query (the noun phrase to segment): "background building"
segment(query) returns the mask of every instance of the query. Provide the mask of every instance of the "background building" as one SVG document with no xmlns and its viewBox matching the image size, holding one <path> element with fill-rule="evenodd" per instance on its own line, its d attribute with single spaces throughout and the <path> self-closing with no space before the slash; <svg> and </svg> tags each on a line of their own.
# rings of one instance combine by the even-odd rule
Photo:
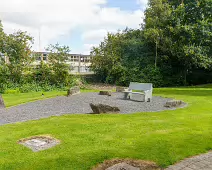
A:
<svg viewBox="0 0 212 170">
<path fill-rule="evenodd" d="M 91 62 L 92 57 L 90 55 L 74 54 L 68 54 L 69 58 L 68 62 L 66 63 L 70 65 L 71 73 L 74 74 L 91 74 L 94 73 L 90 70 Z M 36 65 L 40 64 L 41 60 L 42 61 L 46 63 L 48 62 L 48 52 L 35 52 L 32 54 L 36 55 L 36 59 L 34 63 Z"/>
</svg>

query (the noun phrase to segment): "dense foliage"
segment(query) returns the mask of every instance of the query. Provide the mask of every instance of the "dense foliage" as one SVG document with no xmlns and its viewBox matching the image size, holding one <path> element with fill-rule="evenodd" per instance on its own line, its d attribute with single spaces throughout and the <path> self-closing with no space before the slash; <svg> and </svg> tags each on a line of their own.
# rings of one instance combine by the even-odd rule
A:
<svg viewBox="0 0 212 170">
<path fill-rule="evenodd" d="M 37 63 L 37 65 L 35 61 L 36 57 L 41 57 L 32 52 L 31 45 L 34 39 L 25 32 L 19 31 L 12 34 L 7 35 L 4 33 L 2 25 L 0 23 L 0 93 L 13 93 L 35 91 L 48 91 L 56 89 L 63 89 L 68 86 L 72 86 L 76 81 L 77 83 L 77 78 L 69 74 L 69 66 L 65 64 L 68 59 L 67 55 L 70 51 L 69 47 L 65 46 L 60 46 L 59 44 L 51 45 L 46 49 L 49 53 L 48 57 L 48 61 L 46 64 L 41 58 L 41 62 Z"/>
<path fill-rule="evenodd" d="M 174 0 L 149 0 L 149 5 L 145 12 L 144 24 L 141 24 L 141 29 L 135 30 L 129 29 L 113 34 L 108 33 L 104 40 L 98 47 L 94 47 L 91 53 L 94 57 L 92 64 L 93 69 L 99 77 L 102 82 L 115 83 L 118 85 L 128 85 L 130 81 L 147 82 L 153 82 L 155 86 L 174 86 L 192 84 L 199 84 L 212 82 L 212 0 L 186 0 L 182 1 Z"/>
</svg>

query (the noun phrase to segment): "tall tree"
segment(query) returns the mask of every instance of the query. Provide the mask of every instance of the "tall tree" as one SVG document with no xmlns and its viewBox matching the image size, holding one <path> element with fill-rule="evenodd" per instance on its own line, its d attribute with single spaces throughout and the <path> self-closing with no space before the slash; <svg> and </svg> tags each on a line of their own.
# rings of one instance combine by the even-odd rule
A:
<svg viewBox="0 0 212 170">
<path fill-rule="evenodd" d="M 171 10 L 170 6 L 167 1 L 163 0 L 150 0 L 148 4 L 148 6 L 149 6 L 145 12 L 145 21 L 144 19 L 145 25 L 142 25 L 144 29 L 144 35 L 145 35 L 147 40 L 153 42 L 155 46 L 155 68 L 157 67 L 158 59 L 158 50 L 163 44 L 165 40 L 163 35 L 164 35 L 165 28 L 168 23 L 168 20 L 171 14 Z"/>
<path fill-rule="evenodd" d="M 195 67 L 204 68 L 209 68 L 212 62 L 211 55 L 211 43 L 212 39 L 211 20 L 212 16 L 211 14 L 212 0 L 193 1 L 189 0 L 183 1 L 172 1 L 158 0 L 149 0 L 149 8 L 145 11 L 146 16 L 144 30 L 150 39 L 153 39 L 152 42 L 156 43 L 158 49 L 159 49 L 161 57 L 164 56 L 168 56 L 168 60 L 170 60 L 172 64 L 183 70 L 185 85 L 187 73 Z M 161 44 L 156 41 L 156 37 L 160 37 Z M 174 3 L 175 8 L 171 7 Z M 152 34 L 153 38 L 150 38 Z"/>
<path fill-rule="evenodd" d="M 142 70 L 146 69 L 146 71 L 152 68 L 148 66 L 155 64 L 152 56 L 153 54 L 147 47 L 143 32 L 142 30 L 125 29 L 121 32 L 115 33 L 117 34 L 112 34 L 108 33 L 104 40 L 98 47 L 94 47 L 91 53 L 92 56 L 94 56 L 92 62 L 92 68 L 99 77 L 103 82 L 112 83 L 119 85 L 128 85 L 130 81 L 143 81 L 141 82 L 149 81 Z"/>
<path fill-rule="evenodd" d="M 54 80 L 53 78 L 54 84 L 59 84 L 65 82 L 65 84 L 68 84 L 69 78 L 70 65 L 66 63 L 69 61 L 69 56 L 70 50 L 68 46 L 62 46 L 57 43 L 58 44 L 52 45 L 52 44 L 47 47 L 49 48 L 46 49 L 49 53 L 47 61 L 48 60 L 49 69 L 52 70 L 52 71 L 54 75 Z"/>
<path fill-rule="evenodd" d="M 11 73 L 11 77 L 12 81 L 20 83 L 21 80 L 24 75 L 25 72 L 29 70 L 34 59 L 33 58 L 31 55 L 31 46 L 33 42 L 33 38 L 25 32 L 19 31 L 16 32 L 7 36 L 6 37 L 4 48 L 4 54 L 8 57 L 9 61 L 10 62 L 6 63 Z"/>
<path fill-rule="evenodd" d="M 6 35 L 3 31 L 3 27 L 1 23 L 1 19 L 0 21 L 0 62 L 3 63 L 4 61 L 4 56 L 3 58 L 5 51 L 4 53 L 5 45 Z"/>
</svg>

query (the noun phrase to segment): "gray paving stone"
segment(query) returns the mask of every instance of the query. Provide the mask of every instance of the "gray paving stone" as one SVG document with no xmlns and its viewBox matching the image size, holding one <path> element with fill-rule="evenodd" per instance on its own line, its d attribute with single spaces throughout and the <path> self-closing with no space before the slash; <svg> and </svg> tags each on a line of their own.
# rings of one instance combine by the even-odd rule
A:
<svg viewBox="0 0 212 170">
<path fill-rule="evenodd" d="M 192 168 L 186 167 L 184 168 L 182 169 L 184 170 L 194 170 Z"/>
<path fill-rule="evenodd" d="M 168 170 L 181 170 L 182 168 L 183 167 L 175 166 L 171 166 L 165 169 Z"/>
<path fill-rule="evenodd" d="M 174 165 L 172 165 L 164 170 L 212 170 L 212 150 L 211 152 L 190 158 L 188 158 Z"/>
</svg>

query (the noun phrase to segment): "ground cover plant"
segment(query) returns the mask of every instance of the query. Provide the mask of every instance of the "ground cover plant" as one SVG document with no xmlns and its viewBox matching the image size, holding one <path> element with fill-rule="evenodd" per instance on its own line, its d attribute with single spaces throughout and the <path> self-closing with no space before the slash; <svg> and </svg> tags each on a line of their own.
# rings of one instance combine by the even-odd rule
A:
<svg viewBox="0 0 212 170">
<path fill-rule="evenodd" d="M 212 89 L 208 85 L 207 88 L 202 87 L 198 88 L 163 88 L 154 90 L 154 95 L 169 97 L 180 99 L 188 103 L 188 108 L 171 111 L 167 111 L 147 113 L 140 113 L 120 115 L 67 115 L 59 117 L 53 117 L 36 121 L 30 121 L 26 122 L 0 126 L 0 169 L 64 169 L 87 170 L 106 159 L 119 158 L 130 158 L 148 160 L 154 161 L 163 167 L 167 166 L 187 157 L 206 152 L 212 149 L 212 126 Z M 32 152 L 23 146 L 17 144 L 18 140 L 26 137 L 49 134 L 60 140 L 61 144 L 51 149 L 35 153 Z M 8 99 L 5 98 L 5 102 L 9 104 Z"/>
</svg>

